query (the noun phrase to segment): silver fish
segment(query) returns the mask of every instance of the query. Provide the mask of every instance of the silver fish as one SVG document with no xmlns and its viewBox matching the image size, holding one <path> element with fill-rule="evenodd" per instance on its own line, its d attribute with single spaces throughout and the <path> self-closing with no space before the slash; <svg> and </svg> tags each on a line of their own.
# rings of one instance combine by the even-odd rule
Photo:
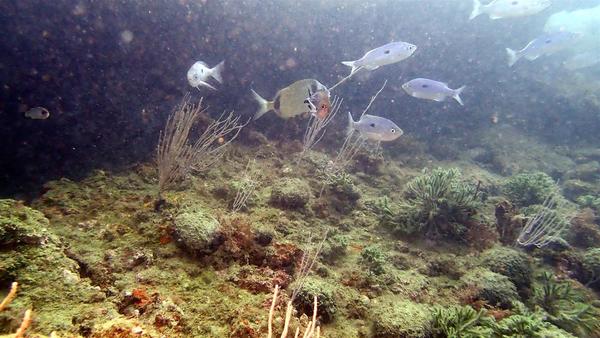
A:
<svg viewBox="0 0 600 338">
<path fill-rule="evenodd" d="M 392 141 L 403 135 L 403 131 L 391 120 L 381 117 L 366 114 L 361 117 L 359 121 L 354 121 L 350 112 L 348 112 L 348 116 L 349 120 L 348 125 L 348 132 L 355 130 L 359 132 L 364 137 L 373 141 Z"/>
<path fill-rule="evenodd" d="M 369 51 L 359 59 L 354 61 L 344 61 L 341 63 L 352 68 L 351 74 L 355 72 L 360 67 L 370 70 L 374 70 L 382 66 L 398 62 L 408 58 L 415 52 L 417 48 L 415 45 L 405 42 L 392 42 Z"/>
<path fill-rule="evenodd" d="M 327 87 L 322 84 L 318 81 L 314 79 L 304 79 L 295 82 L 288 86 L 278 91 L 272 101 L 269 101 L 263 98 L 251 88 L 251 90 L 255 99 L 259 105 L 259 109 L 255 114 L 253 119 L 256 120 L 266 113 L 272 110 L 281 118 L 286 119 L 309 112 L 310 108 L 306 103 L 307 93 L 312 93 L 320 91 L 327 91 Z"/>
<path fill-rule="evenodd" d="M 511 66 L 515 64 L 519 59 L 523 57 L 526 59 L 531 61 L 536 59 L 543 55 L 549 55 L 569 47 L 573 45 L 576 40 L 581 37 L 582 34 L 565 31 L 558 31 L 544 34 L 528 43 L 523 49 L 516 51 L 506 47 L 506 49 L 508 56 L 508 65 Z"/>
<path fill-rule="evenodd" d="M 538 13 L 551 6 L 551 0 L 495 0 L 486 5 L 482 5 L 479 0 L 473 0 L 474 6 L 473 10 L 469 18 L 471 20 L 482 14 L 487 14 L 493 20 L 497 19 L 527 16 Z"/>
<path fill-rule="evenodd" d="M 50 113 L 46 108 L 42 107 L 36 107 L 30 109 L 24 113 L 24 116 L 31 119 L 42 120 L 49 118 L 50 114 Z"/>
<path fill-rule="evenodd" d="M 216 66 L 210 69 L 205 62 L 199 61 L 193 64 L 190 68 L 187 73 L 187 78 L 190 86 L 194 87 L 198 89 L 201 86 L 216 90 L 216 88 L 207 82 L 208 78 L 211 77 L 218 81 L 220 83 L 224 82 L 223 81 L 221 73 L 224 67 L 224 61 L 221 62 Z"/>
<path fill-rule="evenodd" d="M 457 89 L 452 89 L 445 83 L 428 79 L 420 78 L 416 78 L 403 84 L 402 87 L 406 93 L 414 97 L 419 98 L 432 100 L 440 102 L 445 100 L 448 96 L 454 98 L 461 106 L 464 105 L 460 96 L 465 87 L 465 85 Z"/>
</svg>

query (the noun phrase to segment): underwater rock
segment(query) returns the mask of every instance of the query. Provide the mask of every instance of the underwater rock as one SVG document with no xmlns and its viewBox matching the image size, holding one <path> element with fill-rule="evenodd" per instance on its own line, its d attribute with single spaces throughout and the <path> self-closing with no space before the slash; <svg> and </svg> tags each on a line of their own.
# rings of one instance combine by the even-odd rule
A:
<svg viewBox="0 0 600 338">
<path fill-rule="evenodd" d="M 419 269 L 419 272 L 432 277 L 447 276 L 448 278 L 458 280 L 464 273 L 464 272 L 459 265 L 455 256 L 451 254 L 448 258 L 444 256 L 440 257 L 435 256 L 430 260 L 424 268 Z"/>
<path fill-rule="evenodd" d="M 600 248 L 594 248 L 586 251 L 583 257 L 582 263 L 586 276 L 586 282 L 589 286 L 593 287 L 597 290 L 600 290 Z"/>
<path fill-rule="evenodd" d="M 283 269 L 287 271 L 291 271 L 297 261 L 301 258 L 302 254 L 302 250 L 295 245 L 291 243 L 276 243 L 269 247 L 266 253 L 266 265 L 275 270 L 279 269 Z"/>
<path fill-rule="evenodd" d="M 409 338 L 428 337 L 431 330 L 431 312 L 427 305 L 420 304 L 405 300 L 394 300 L 378 304 L 373 307 L 371 311 L 371 315 L 374 320 L 373 335 L 377 338 Z"/>
<path fill-rule="evenodd" d="M 49 224 L 49 222 L 42 213 L 26 206 L 21 202 L 6 199 L 0 200 L 0 246 L 6 248 L 24 245 L 42 245 L 46 243 L 51 239 L 51 235 L 47 228 Z"/>
<path fill-rule="evenodd" d="M 216 250 L 223 241 L 223 237 L 219 229 L 220 224 L 215 218 L 209 215 L 206 211 L 198 207 L 185 209 L 175 217 L 174 222 L 173 236 L 177 244 L 181 246 L 190 253 L 196 255 L 210 254 Z"/>
<path fill-rule="evenodd" d="M 562 185 L 563 190 L 565 197 L 569 198 L 569 199 L 573 200 L 577 199 L 580 195 L 592 195 L 598 191 L 596 184 L 585 182 L 581 180 L 577 179 L 570 179 L 565 181 Z"/>
<path fill-rule="evenodd" d="M 501 242 L 506 245 L 510 245 L 515 243 L 524 224 L 524 220 L 522 217 L 516 216 L 516 208 L 507 200 L 503 200 L 495 205 L 496 228 L 498 232 Z"/>
<path fill-rule="evenodd" d="M 90 285 L 90 280 L 81 275 L 79 264 L 66 256 L 58 238 L 47 229 L 50 223 L 41 212 L 25 206 L 20 202 L 6 199 L 0 201 L 0 271 L 0 285 L 17 281 L 21 286 L 18 292 L 18 299 L 3 313 L 0 325 L 3 330 L 7 328 L 14 332 L 16 328 L 4 323 L 4 318 L 21 318 L 24 310 L 33 306 L 37 313 L 35 323 L 37 332 L 50 332 L 54 330 L 65 330 L 65 319 L 69 320 L 78 313 L 83 306 L 96 306 L 89 304 L 99 302 L 105 299 L 105 295 L 98 287 Z M 53 315 L 43 315 L 49 312 Z"/>
<path fill-rule="evenodd" d="M 322 279 L 314 277 L 306 277 L 303 283 L 299 284 L 300 287 L 294 300 L 295 307 L 301 312 L 306 314 L 310 317 L 312 315 L 314 303 L 314 296 L 317 296 L 318 306 L 317 314 L 324 323 L 332 322 L 334 316 L 337 311 L 337 307 L 335 297 L 335 286 Z"/>
<path fill-rule="evenodd" d="M 284 178 L 276 182 L 275 182 L 271 190 L 270 202 L 275 206 L 286 209 L 299 209 L 304 207 L 309 201 L 311 192 L 310 187 L 306 181 L 298 178 Z"/>
<path fill-rule="evenodd" d="M 349 242 L 348 238 L 349 237 L 337 234 L 328 237 L 323 246 L 320 253 L 327 262 L 333 263 L 340 258 L 346 255 Z"/>
<path fill-rule="evenodd" d="M 600 163 L 597 161 L 592 161 L 584 163 L 578 165 L 572 170 L 567 173 L 567 177 L 584 181 L 592 181 L 596 179 L 600 178 Z"/>
<path fill-rule="evenodd" d="M 263 293 L 271 293 L 277 284 L 280 288 L 286 288 L 292 280 L 292 277 L 284 271 L 280 270 L 273 270 L 268 267 L 257 267 L 253 265 L 245 265 L 243 266 L 234 266 L 231 270 L 228 280 L 234 283 L 238 286 L 254 294 Z"/>
<path fill-rule="evenodd" d="M 511 308 L 514 301 L 518 301 L 519 297 L 516 287 L 508 277 L 498 273 L 485 269 L 476 269 L 470 271 L 461 279 L 465 284 L 467 288 L 463 294 L 466 302 L 474 302 L 478 300 L 483 300 L 489 305 L 507 309 Z"/>
<path fill-rule="evenodd" d="M 339 173 L 323 175 L 328 188 L 329 195 L 327 197 L 327 202 L 338 212 L 345 214 L 349 213 L 355 209 L 357 202 L 361 197 L 361 192 L 352 181 L 352 177 L 348 174 L 344 172 Z"/>
<path fill-rule="evenodd" d="M 566 236 L 567 236 L 568 242 L 577 247 L 586 248 L 597 246 L 600 241 L 600 228 L 596 223 L 596 216 L 593 210 L 589 208 L 584 208 L 577 213 L 571 220 L 571 227 Z"/>
<path fill-rule="evenodd" d="M 496 247 L 482 253 L 481 258 L 482 262 L 482 266 L 489 268 L 492 271 L 508 277 L 515 285 L 519 290 L 528 289 L 531 285 L 532 275 L 533 271 L 528 256 L 521 252 L 511 248 L 505 247 Z"/>
</svg>

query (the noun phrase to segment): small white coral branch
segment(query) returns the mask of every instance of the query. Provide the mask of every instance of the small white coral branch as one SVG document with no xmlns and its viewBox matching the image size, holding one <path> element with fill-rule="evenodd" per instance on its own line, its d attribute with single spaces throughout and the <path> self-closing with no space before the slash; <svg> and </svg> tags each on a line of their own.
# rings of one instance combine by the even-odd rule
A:
<svg viewBox="0 0 600 338">
<path fill-rule="evenodd" d="M 14 282 L 11 284 L 11 288 L 8 294 L 0 304 L 0 311 L 4 310 L 12 301 L 16 296 L 18 286 L 18 282 Z"/>
<path fill-rule="evenodd" d="M 313 315 L 312 320 L 308 324 L 306 328 L 302 337 L 305 338 L 320 338 L 320 327 L 316 325 L 317 321 L 316 317 L 318 309 L 318 304 L 317 297 L 315 294 L 314 298 Z M 272 338 L 273 332 L 273 319 L 275 306 L 279 290 L 280 289 L 277 284 L 273 293 L 273 297 L 269 313 L 268 320 L 268 333 L 267 338 Z M 284 326 L 280 338 L 286 338 L 289 331 L 289 327 L 293 310 L 292 300 L 287 302 L 286 313 L 284 322 Z M 298 338 L 300 333 L 300 328 L 298 327 L 295 332 L 294 338 Z"/>
<path fill-rule="evenodd" d="M 27 309 L 25 314 L 20 326 L 15 334 L 14 338 L 23 338 L 27 329 L 30 325 L 32 320 L 32 309 Z M 16 296 L 17 291 L 18 287 L 18 282 L 14 282 L 11 284 L 11 288 L 7 296 L 3 300 L 0 304 L 0 311 L 2 311 L 13 301 Z"/>
</svg>

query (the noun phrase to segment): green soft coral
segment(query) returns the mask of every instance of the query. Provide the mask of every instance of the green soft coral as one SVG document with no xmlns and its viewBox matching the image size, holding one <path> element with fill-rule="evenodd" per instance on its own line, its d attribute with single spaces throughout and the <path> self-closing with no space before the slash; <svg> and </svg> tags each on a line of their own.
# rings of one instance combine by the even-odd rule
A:
<svg viewBox="0 0 600 338">
<path fill-rule="evenodd" d="M 550 176 L 542 172 L 531 172 L 518 174 L 509 178 L 502 188 L 503 192 L 508 196 L 511 201 L 521 207 L 536 204 L 542 204 L 548 196 L 558 191 L 558 186 Z"/>
<path fill-rule="evenodd" d="M 461 224 L 470 219 L 474 215 L 479 204 L 476 186 L 463 180 L 460 171 L 455 168 L 446 169 L 438 168 L 430 171 L 424 170 L 421 175 L 413 179 L 407 184 L 405 193 L 406 203 L 402 206 L 396 221 L 397 227 L 401 232 L 410 233 L 423 230 L 427 235 L 438 234 L 454 237 L 459 236 L 465 229 Z"/>
</svg>

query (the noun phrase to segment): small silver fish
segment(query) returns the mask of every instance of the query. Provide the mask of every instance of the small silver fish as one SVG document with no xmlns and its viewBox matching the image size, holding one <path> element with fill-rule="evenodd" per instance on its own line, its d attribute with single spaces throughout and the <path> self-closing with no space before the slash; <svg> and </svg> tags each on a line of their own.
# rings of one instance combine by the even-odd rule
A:
<svg viewBox="0 0 600 338">
<path fill-rule="evenodd" d="M 460 96 L 465 87 L 465 85 L 457 89 L 450 89 L 446 83 L 423 78 L 416 78 L 403 84 L 402 87 L 406 93 L 414 97 L 419 98 L 432 100 L 440 102 L 444 101 L 448 97 L 454 98 L 461 106 L 464 105 Z"/>
<path fill-rule="evenodd" d="M 348 116 L 349 120 L 348 125 L 348 132 L 351 132 L 356 129 L 361 135 L 369 140 L 376 141 L 392 141 L 403 135 L 403 131 L 391 120 L 385 118 L 367 114 L 363 115 L 359 121 L 355 122 L 350 112 L 348 112 Z"/>
<path fill-rule="evenodd" d="M 253 119 L 255 120 L 272 110 L 281 118 L 286 119 L 307 113 L 311 110 L 307 102 L 307 93 L 313 93 L 321 91 L 327 91 L 326 87 L 318 81 L 314 79 L 304 79 L 295 82 L 284 88 L 278 91 L 271 102 L 263 98 L 251 88 L 252 94 L 259 105 L 259 109 L 255 114 Z"/>
<path fill-rule="evenodd" d="M 46 108 L 42 107 L 36 107 L 30 109 L 24 113 L 24 116 L 31 119 L 42 120 L 49 118 L 50 114 L 50 113 Z"/>
<path fill-rule="evenodd" d="M 224 67 L 224 61 L 220 62 L 217 66 L 213 67 L 212 69 L 207 66 L 207 64 L 201 61 L 197 61 L 190 68 L 187 73 L 187 78 L 190 86 L 194 87 L 198 89 L 201 86 L 216 90 L 216 88 L 207 82 L 208 78 L 211 77 L 218 81 L 220 83 L 224 82 L 223 81 L 221 73 Z"/>
<path fill-rule="evenodd" d="M 416 51 L 417 47 L 415 45 L 405 42 L 392 42 L 369 51 L 359 59 L 354 61 L 344 61 L 341 63 L 352 68 L 351 74 L 355 72 L 360 67 L 370 70 L 374 70 L 382 66 L 398 62 L 406 59 L 412 55 Z"/>
<path fill-rule="evenodd" d="M 582 34 L 565 31 L 558 31 L 541 35 L 527 44 L 523 49 L 516 51 L 506 47 L 506 49 L 508 56 L 508 65 L 511 66 L 515 64 L 521 57 L 531 61 L 536 59 L 543 55 L 549 55 L 569 47 L 573 45 L 576 40 L 581 37 Z"/>
<path fill-rule="evenodd" d="M 482 14 L 488 14 L 489 18 L 494 20 L 498 19 L 507 18 L 527 16 L 536 14 L 551 6 L 551 0 L 495 0 L 486 5 L 482 5 L 479 0 L 473 0 L 474 6 L 473 10 L 469 18 L 471 20 Z"/>
</svg>

